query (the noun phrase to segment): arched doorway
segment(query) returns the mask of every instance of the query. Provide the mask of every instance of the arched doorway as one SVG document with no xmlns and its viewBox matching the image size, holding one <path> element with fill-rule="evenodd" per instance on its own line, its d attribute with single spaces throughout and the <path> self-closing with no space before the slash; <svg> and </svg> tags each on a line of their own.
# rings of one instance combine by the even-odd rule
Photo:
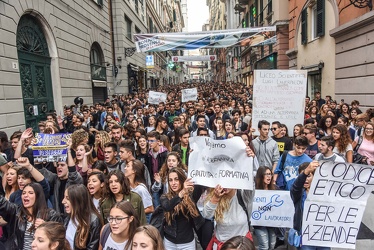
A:
<svg viewBox="0 0 374 250">
<path fill-rule="evenodd" d="M 95 42 L 91 47 L 90 54 L 91 77 L 93 86 L 92 85 L 92 89 L 93 103 L 103 102 L 106 100 L 107 96 L 107 82 L 106 67 L 102 50 L 99 44 Z"/>
<path fill-rule="evenodd" d="M 30 15 L 24 15 L 20 20 L 17 29 L 17 47 L 21 84 L 26 127 L 32 127 L 36 131 L 38 122 L 46 119 L 46 115 L 50 110 L 54 110 L 53 94 L 52 90 L 51 69 L 50 71 L 51 60 L 48 49 L 48 45 L 42 30 L 40 24 L 36 18 Z"/>
</svg>

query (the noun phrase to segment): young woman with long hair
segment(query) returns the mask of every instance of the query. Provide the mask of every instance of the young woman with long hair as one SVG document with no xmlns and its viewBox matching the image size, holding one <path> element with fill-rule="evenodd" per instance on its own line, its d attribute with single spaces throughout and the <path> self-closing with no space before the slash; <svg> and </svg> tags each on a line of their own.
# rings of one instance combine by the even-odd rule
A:
<svg viewBox="0 0 374 250">
<path fill-rule="evenodd" d="M 69 243 L 66 239 L 66 231 L 62 223 L 52 221 L 48 221 L 41 224 L 35 231 L 34 235 L 34 239 L 31 245 L 32 250 L 71 250 Z"/>
<path fill-rule="evenodd" d="M 349 104 L 345 103 L 343 103 L 340 107 L 339 116 L 344 116 L 348 119 L 350 119 L 350 111 Z"/>
<path fill-rule="evenodd" d="M 159 172 L 160 173 L 155 173 L 154 176 L 155 181 L 152 186 L 152 192 L 159 192 L 162 188 L 162 193 L 167 193 L 169 188 L 168 187 L 168 176 L 169 170 L 175 167 L 178 167 L 183 169 L 187 176 L 187 173 L 188 169 L 186 165 L 182 163 L 182 160 L 179 154 L 175 152 L 169 152 L 167 156 Z"/>
<path fill-rule="evenodd" d="M 148 125 L 145 129 L 147 133 L 153 131 L 156 127 L 155 128 L 156 120 L 156 116 L 152 115 L 150 115 L 148 119 Z"/>
<path fill-rule="evenodd" d="M 173 168 L 169 171 L 168 180 L 169 189 L 167 193 L 162 195 L 160 200 L 161 202 L 161 206 L 165 212 L 164 239 L 165 249 L 196 249 L 193 229 L 199 230 L 200 228 L 205 222 L 204 218 L 200 214 L 196 206 L 195 201 L 197 201 L 201 192 L 199 188 L 195 187 L 191 178 L 187 179 L 185 172 L 180 168 Z"/>
<path fill-rule="evenodd" d="M 87 174 L 88 170 L 92 168 L 92 164 L 94 163 L 92 156 L 92 152 L 93 148 L 90 148 L 90 146 L 86 144 L 81 144 L 76 147 L 75 154 L 76 155 L 75 159 L 73 159 L 72 154 L 68 154 L 68 165 L 71 166 L 75 165 L 77 171 L 82 177 L 85 184 L 87 183 Z"/>
<path fill-rule="evenodd" d="M 335 146 L 333 150 L 334 153 L 336 153 L 341 156 L 345 159 L 348 161 L 346 162 L 352 163 L 353 161 L 353 152 L 352 141 L 348 133 L 347 127 L 339 124 L 332 127 L 332 137 L 334 138 L 335 142 Z"/>
<path fill-rule="evenodd" d="M 154 226 L 150 225 L 144 225 L 146 226 L 141 226 L 136 229 L 134 236 L 132 240 L 132 250 L 138 250 L 142 249 L 149 250 L 165 250 L 165 248 L 160 233 Z"/>
<path fill-rule="evenodd" d="M 172 150 L 171 144 L 169 139 L 168 136 L 164 135 L 160 135 L 160 146 L 162 146 L 166 147 L 169 152 L 173 151 Z"/>
<path fill-rule="evenodd" d="M 293 129 L 293 141 L 294 141 L 296 137 L 302 135 L 302 133 L 301 135 L 303 129 L 303 125 L 301 124 L 296 124 Z"/>
<path fill-rule="evenodd" d="M 109 142 L 111 141 L 109 135 L 106 131 L 98 131 L 95 136 L 94 150 L 95 150 L 97 157 L 98 160 L 104 161 L 104 145 Z"/>
<path fill-rule="evenodd" d="M 103 200 L 104 200 L 105 190 L 105 176 L 102 172 L 96 171 L 92 171 L 88 176 L 87 187 L 92 199 L 94 205 L 97 210 L 100 211 L 100 205 Z"/>
<path fill-rule="evenodd" d="M 276 239 L 275 228 L 262 226 L 255 226 L 254 229 L 255 234 L 257 238 L 259 245 L 259 250 L 265 250 L 274 249 L 276 241 Z M 255 184 L 256 190 L 275 190 L 276 188 L 274 183 L 273 182 L 273 175 L 272 171 L 269 167 L 265 166 L 261 166 L 258 170 L 255 179 Z"/>
<path fill-rule="evenodd" d="M 358 143 L 360 138 L 358 137 L 354 140 L 352 146 L 357 152 L 363 156 L 363 163 L 374 166 L 374 123 L 372 122 L 368 122 L 364 127 L 364 133 L 363 133 L 361 145 L 356 149 L 356 147 Z"/>
<path fill-rule="evenodd" d="M 150 170 L 151 163 L 150 160 L 150 156 L 148 152 L 149 148 L 148 147 L 147 137 L 145 135 L 141 135 L 138 139 L 137 147 L 136 152 L 136 159 L 140 160 L 141 162 L 147 166 L 148 170 Z"/>
<path fill-rule="evenodd" d="M 129 179 L 130 183 L 131 191 L 135 192 L 141 196 L 143 203 L 144 207 L 144 211 L 146 215 L 147 221 L 149 223 L 151 217 L 151 213 L 154 212 L 154 209 L 152 201 L 152 197 L 146 185 L 146 182 L 144 176 L 144 164 L 139 160 L 132 160 L 128 162 L 127 162 L 124 175 Z"/>
<path fill-rule="evenodd" d="M 213 131 L 216 136 L 217 141 L 218 140 L 222 140 L 226 139 L 226 131 L 224 127 L 223 120 L 221 117 L 217 117 L 214 121 L 214 127 Z"/>
<path fill-rule="evenodd" d="M 17 168 L 14 166 L 13 165 L 13 163 L 9 163 L 12 165 L 12 167 L 6 168 L 6 166 L 4 167 L 2 167 L 3 176 L 2 181 L 3 188 L 5 193 L 5 197 L 8 201 L 10 197 L 10 196 L 19 189 L 18 183 L 17 180 L 18 179 L 17 172 Z"/>
<path fill-rule="evenodd" d="M 227 121 L 224 121 L 224 128 L 226 132 L 226 138 L 228 138 L 228 134 L 232 132 L 234 133 L 235 132 L 234 130 L 235 126 L 233 121 L 229 120 L 225 120 Z"/>
<path fill-rule="evenodd" d="M 4 196 L 0 196 L 0 214 L 8 224 L 7 226 L 9 237 L 6 244 L 7 249 L 29 249 L 30 246 L 33 240 L 33 236 L 36 228 L 45 221 L 57 221 L 62 222 L 62 219 L 56 211 L 48 208 L 44 194 L 43 189 L 39 183 L 30 183 L 25 186 L 22 193 L 22 205 L 19 206 L 6 200 Z"/>
<path fill-rule="evenodd" d="M 335 118 L 331 116 L 325 115 L 327 116 L 322 117 L 319 123 L 319 131 L 318 129 L 319 138 L 322 138 L 323 136 L 327 136 L 332 134 L 332 127 L 337 123 Z"/>
<path fill-rule="evenodd" d="M 77 184 L 69 186 L 65 191 L 62 203 L 65 207 L 66 217 L 64 223 L 66 230 L 66 237 L 72 249 L 79 249 L 96 250 L 99 245 L 99 241 L 100 231 L 103 223 L 99 214 L 93 203 L 90 195 L 86 187 L 82 184 Z"/>
<path fill-rule="evenodd" d="M 129 201 L 122 201 L 114 204 L 110 210 L 110 214 L 108 219 L 109 223 L 104 226 L 101 232 L 100 238 L 101 238 L 99 250 L 108 249 L 120 249 L 129 250 L 131 249 L 132 241 L 131 241 L 135 233 L 137 227 L 140 225 L 139 220 L 137 213 Z"/>
<path fill-rule="evenodd" d="M 309 118 L 313 118 L 313 119 L 317 120 L 318 123 L 320 119 L 321 118 L 318 113 L 319 113 L 319 110 L 317 106 L 310 105 L 308 110 Z"/>
<path fill-rule="evenodd" d="M 131 190 L 130 183 L 127 177 L 125 177 L 123 173 L 119 170 L 112 170 L 108 175 L 106 181 L 106 198 L 102 203 L 100 207 L 100 213 L 104 221 L 104 222 L 108 222 L 109 215 L 111 207 L 117 202 L 124 201 L 130 201 L 138 215 L 141 225 L 146 224 L 146 220 L 142 198 L 136 193 Z"/>
</svg>

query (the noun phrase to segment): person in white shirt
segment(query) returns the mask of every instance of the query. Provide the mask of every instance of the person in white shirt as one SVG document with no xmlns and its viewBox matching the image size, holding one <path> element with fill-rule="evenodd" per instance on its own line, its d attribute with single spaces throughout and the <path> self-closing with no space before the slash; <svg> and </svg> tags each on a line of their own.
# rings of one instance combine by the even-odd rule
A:
<svg viewBox="0 0 374 250">
<path fill-rule="evenodd" d="M 314 160 L 320 160 L 338 162 L 346 162 L 344 158 L 333 152 L 333 148 L 335 147 L 335 141 L 332 136 L 325 136 L 321 138 L 319 145 L 319 149 L 320 153 L 317 153 L 314 158 Z"/>
</svg>

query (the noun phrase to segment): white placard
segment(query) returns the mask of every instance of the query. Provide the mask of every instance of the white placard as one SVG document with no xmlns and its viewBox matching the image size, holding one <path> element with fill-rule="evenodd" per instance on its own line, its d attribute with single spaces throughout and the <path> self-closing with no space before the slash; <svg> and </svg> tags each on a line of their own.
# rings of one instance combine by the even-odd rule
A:
<svg viewBox="0 0 374 250">
<path fill-rule="evenodd" d="M 355 249 L 355 243 L 369 195 L 374 190 L 374 167 L 372 166 L 345 163 L 321 162 L 321 165 L 316 170 L 307 198 L 304 205 L 302 235 L 302 241 L 303 245 L 319 246 Z"/>
<path fill-rule="evenodd" d="M 209 187 L 214 187 L 219 184 L 225 188 L 229 188 L 253 190 L 253 158 L 246 155 L 246 147 L 243 141 L 240 137 L 235 137 L 231 139 L 223 140 L 214 140 L 208 137 L 200 137 L 198 136 L 190 138 L 190 146 L 193 151 L 190 154 L 189 159 L 188 176 L 192 178 L 195 184 L 203 185 Z"/>
<path fill-rule="evenodd" d="M 181 90 L 182 94 L 182 102 L 192 101 L 196 101 L 198 96 L 197 89 L 198 88 L 192 88 L 188 89 L 183 89 Z"/>
<path fill-rule="evenodd" d="M 261 120 L 266 120 L 271 123 L 275 120 L 287 125 L 290 137 L 293 135 L 293 128 L 295 124 L 303 124 L 304 120 L 305 102 L 307 79 L 307 70 L 255 70 L 254 75 L 253 100 L 252 127 L 257 129 L 258 123 Z M 259 134 L 258 130 L 256 130 L 255 134 Z"/>
<path fill-rule="evenodd" d="M 154 59 L 153 55 L 146 55 L 146 68 L 149 69 L 153 69 L 154 67 Z"/>
<path fill-rule="evenodd" d="M 290 196 L 290 191 L 268 190 L 255 190 L 255 196 L 253 202 L 251 218 L 251 225 L 256 226 L 278 227 L 287 228 L 293 228 L 293 218 L 295 210 L 293 202 Z"/>
<path fill-rule="evenodd" d="M 153 104 L 159 104 L 161 102 L 165 102 L 167 97 L 167 94 L 166 93 L 151 91 L 149 91 L 148 102 L 148 103 Z"/>
</svg>

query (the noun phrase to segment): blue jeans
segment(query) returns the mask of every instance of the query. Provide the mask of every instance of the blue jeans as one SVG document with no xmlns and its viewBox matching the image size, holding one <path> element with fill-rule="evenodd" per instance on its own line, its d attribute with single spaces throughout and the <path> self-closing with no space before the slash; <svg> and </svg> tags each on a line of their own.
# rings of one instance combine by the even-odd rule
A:
<svg viewBox="0 0 374 250">
<path fill-rule="evenodd" d="M 160 194 L 157 192 L 152 192 L 152 195 L 154 208 L 158 207 L 160 204 Z"/>
<path fill-rule="evenodd" d="M 330 247 L 326 247 L 312 246 L 303 245 L 300 247 L 296 249 L 301 250 L 330 250 Z"/>
<path fill-rule="evenodd" d="M 270 250 L 274 249 L 275 243 L 276 243 L 276 239 L 275 228 L 269 227 L 254 226 L 254 232 L 256 237 L 258 241 L 259 247 L 258 249 L 261 250 Z"/>
</svg>

